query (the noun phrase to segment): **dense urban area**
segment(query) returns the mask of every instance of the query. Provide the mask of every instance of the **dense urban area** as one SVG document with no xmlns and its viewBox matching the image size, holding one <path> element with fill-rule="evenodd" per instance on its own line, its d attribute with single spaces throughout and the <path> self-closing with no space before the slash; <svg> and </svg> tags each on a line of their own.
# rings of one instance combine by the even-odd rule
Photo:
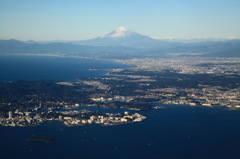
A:
<svg viewBox="0 0 240 159">
<path fill-rule="evenodd" d="M 240 110 L 240 58 L 220 58 L 200 57 L 176 55 L 170 58 L 138 58 L 121 60 L 117 59 L 114 61 L 126 64 L 132 65 L 132 68 L 126 69 L 115 69 L 110 72 L 107 77 L 89 78 L 79 78 L 77 82 L 54 82 L 49 80 L 29 81 L 1 82 L 0 85 L 1 98 L 0 107 L 0 124 L 4 126 L 22 126 L 37 125 L 44 122 L 58 120 L 63 121 L 66 126 L 81 126 L 87 124 L 91 124 L 114 125 L 141 121 L 147 118 L 140 114 L 127 112 L 115 114 L 94 112 L 86 110 L 70 111 L 62 111 L 62 109 L 71 109 L 78 108 L 82 106 L 91 106 L 109 108 L 123 108 L 131 110 L 139 110 L 160 109 L 167 108 L 162 106 L 151 106 L 151 103 L 157 103 L 198 106 L 215 107 L 223 106 L 230 110 Z M 98 69 L 89 69 L 95 71 Z"/>
<path fill-rule="evenodd" d="M 58 121 L 63 121 L 66 126 L 83 126 L 87 124 L 100 124 L 106 126 L 122 124 L 134 122 L 138 122 L 143 120 L 147 117 L 141 115 L 137 113 L 131 113 L 127 112 L 114 114 L 107 113 L 103 114 L 104 113 L 93 112 L 88 110 L 72 111 L 63 111 L 65 112 L 52 111 L 37 113 L 33 111 L 31 112 L 19 112 L 17 109 L 15 112 L 9 111 L 8 116 L 9 114 L 8 118 L 0 118 L 0 123 L 4 126 L 35 126 L 45 122 L 53 121 L 60 120 Z M 14 112 L 15 116 L 13 118 L 13 114 Z M 41 108 L 41 106 L 38 107 Z"/>
</svg>

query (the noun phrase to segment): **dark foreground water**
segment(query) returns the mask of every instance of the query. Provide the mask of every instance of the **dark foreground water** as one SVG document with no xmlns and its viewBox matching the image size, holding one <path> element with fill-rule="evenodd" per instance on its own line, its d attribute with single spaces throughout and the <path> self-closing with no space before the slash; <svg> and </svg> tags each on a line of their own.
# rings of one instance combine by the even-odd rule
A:
<svg viewBox="0 0 240 159">
<path fill-rule="evenodd" d="M 138 112 L 145 115 L 149 118 L 141 122 L 114 126 L 89 125 L 82 127 L 70 127 L 64 128 L 65 126 L 60 122 L 45 123 L 40 126 L 32 127 L 0 127 L 0 132 L 1 158 L 33 158 L 37 159 L 66 158 L 89 158 L 110 159 L 115 158 L 120 159 L 125 158 L 129 159 L 135 158 L 146 159 L 144 158 L 183 159 L 196 159 L 211 158 L 222 159 L 239 158 L 240 152 L 240 128 L 239 126 L 240 120 L 238 111 L 228 111 L 222 108 L 209 108 L 199 107 L 179 106 L 169 105 L 167 109 L 144 111 Z M 31 142 L 25 140 L 33 135 L 43 135 L 58 138 L 57 142 L 53 143 Z M 119 109 L 115 110 L 102 108 L 96 110 L 108 112 L 123 111 Z"/>
<path fill-rule="evenodd" d="M 167 105 L 168 109 L 162 109 L 146 111 L 136 111 L 148 117 L 147 119 L 141 122 L 114 126 L 89 125 L 82 127 L 65 127 L 63 123 L 57 121 L 49 123 L 45 123 L 40 126 L 32 127 L 0 127 L 0 149 L 1 159 L 10 158 L 19 158 L 23 159 L 28 158 L 40 159 L 65 158 L 74 159 L 87 158 L 92 159 L 96 158 L 101 159 L 121 159 L 125 158 L 130 159 L 136 158 L 141 159 L 221 159 L 240 159 L 240 111 L 229 111 L 224 108 L 193 107 L 182 105 Z M 53 143 L 31 142 L 25 141 L 33 135 L 43 135 L 56 138 L 59 140 Z M 126 111 L 125 109 L 111 109 L 88 107 L 83 107 L 83 109 L 97 110 L 101 112 L 107 112 L 114 113 Z M 41 62 L 42 56 L 39 60 L 39 65 Z M 69 62 L 74 59 L 68 58 Z M 59 57 L 50 57 L 58 59 Z M 93 60 L 96 64 L 98 62 Z"/>
</svg>

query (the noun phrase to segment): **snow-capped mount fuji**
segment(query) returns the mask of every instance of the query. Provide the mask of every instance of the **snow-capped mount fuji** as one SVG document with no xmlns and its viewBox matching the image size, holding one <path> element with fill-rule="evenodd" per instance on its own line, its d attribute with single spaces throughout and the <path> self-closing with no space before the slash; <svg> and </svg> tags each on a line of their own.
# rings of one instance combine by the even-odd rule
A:
<svg viewBox="0 0 240 159">
<path fill-rule="evenodd" d="M 131 36 L 135 36 L 139 33 L 136 33 L 132 31 L 126 27 L 118 27 L 117 29 L 113 31 L 108 34 L 102 36 L 99 38 L 122 38 Z"/>
<path fill-rule="evenodd" d="M 135 32 L 126 27 L 118 27 L 118 28 L 111 32 L 107 34 L 93 39 L 80 41 L 77 43 L 80 43 L 82 45 L 104 46 L 123 46 L 127 47 L 144 48 L 151 48 L 161 45 L 160 43 L 168 43 L 166 42 L 161 42 L 148 36 L 145 36 Z"/>
</svg>

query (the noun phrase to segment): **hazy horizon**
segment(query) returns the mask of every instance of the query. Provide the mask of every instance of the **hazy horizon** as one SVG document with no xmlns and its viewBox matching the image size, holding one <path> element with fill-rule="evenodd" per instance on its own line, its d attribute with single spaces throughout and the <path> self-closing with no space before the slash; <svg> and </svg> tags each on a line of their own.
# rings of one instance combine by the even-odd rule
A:
<svg viewBox="0 0 240 159">
<path fill-rule="evenodd" d="M 188 38 L 172 37 L 162 37 L 162 38 L 151 36 L 147 36 L 149 37 L 153 39 L 160 40 L 167 40 L 171 41 L 178 40 L 182 41 L 181 40 L 185 41 L 190 40 L 188 41 L 196 40 L 205 41 L 210 39 L 215 41 L 222 40 L 229 40 L 240 39 L 240 37 L 235 36 L 229 37 L 204 37 Z M 44 40 L 35 40 L 30 39 L 26 40 L 20 40 L 21 41 L 31 41 L 42 42 L 47 41 L 45 42 L 50 41 L 48 42 L 53 41 L 68 42 L 75 41 L 79 41 L 77 40 L 66 40 L 60 39 Z M 102 37 L 107 35 L 111 33 L 110 31 L 109 33 L 108 33 L 104 35 L 98 36 L 91 39 Z M 19 39 L 10 38 L 8 39 L 0 39 L 1 40 L 19 40 Z M 83 41 L 86 40 L 91 40 L 89 39 L 82 39 Z M 115 30 L 112 30 L 112 32 L 118 29 L 117 27 Z M 137 34 L 141 34 L 141 35 L 143 34 L 139 33 Z M 131 30 L 131 31 L 135 32 L 132 30 Z M 148 35 L 144 35 L 146 36 Z"/>
<path fill-rule="evenodd" d="M 12 0 L 0 0 L 0 20 L 1 26 L 0 35 L 0 39 L 15 39 L 25 41 L 29 40 L 40 41 L 63 40 L 85 40 L 95 38 L 107 34 L 120 26 L 125 26 L 138 33 L 147 36 L 160 38 L 173 37 L 184 39 L 200 38 L 204 37 L 213 38 L 217 38 L 240 37 L 240 9 L 239 11 L 240 1 L 236 0 L 210 0 L 212 1 L 200 0 L 191 1 L 189 0 L 152 0 L 144 1 L 133 0 L 129 1 L 125 0 L 120 1 L 90 0 L 77 1 L 73 0 L 69 1 L 59 0 L 45 1 L 47 0 L 36 1 L 26 0 L 22 1 Z"/>
</svg>

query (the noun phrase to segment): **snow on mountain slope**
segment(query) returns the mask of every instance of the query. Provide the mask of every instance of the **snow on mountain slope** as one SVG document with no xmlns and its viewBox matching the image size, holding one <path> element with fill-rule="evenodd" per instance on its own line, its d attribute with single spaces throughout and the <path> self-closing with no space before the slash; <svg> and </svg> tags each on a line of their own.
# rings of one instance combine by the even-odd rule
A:
<svg viewBox="0 0 240 159">
<path fill-rule="evenodd" d="M 128 37 L 132 35 L 134 35 L 138 34 L 125 27 L 118 27 L 117 29 L 113 31 L 106 35 L 101 36 L 100 38 L 115 38 Z"/>
<path fill-rule="evenodd" d="M 142 35 L 133 31 L 126 27 L 118 27 L 118 28 L 111 32 L 105 35 L 92 39 L 87 40 L 79 41 L 79 44 L 83 45 L 102 46 L 121 46 L 139 48 L 158 48 L 161 46 L 167 46 L 167 43 L 169 42 L 160 42 L 159 40 L 151 38 L 152 37 Z"/>
</svg>

